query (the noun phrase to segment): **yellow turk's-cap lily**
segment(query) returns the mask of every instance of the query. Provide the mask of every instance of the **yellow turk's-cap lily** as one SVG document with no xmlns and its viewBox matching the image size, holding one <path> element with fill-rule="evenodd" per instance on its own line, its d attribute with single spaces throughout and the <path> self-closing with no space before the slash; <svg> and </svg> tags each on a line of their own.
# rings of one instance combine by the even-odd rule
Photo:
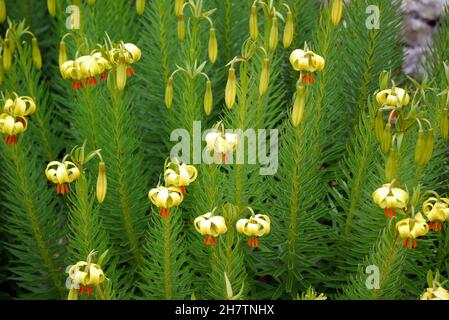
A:
<svg viewBox="0 0 449 320">
<path fill-rule="evenodd" d="M 17 144 L 17 135 L 23 133 L 27 128 L 27 121 L 25 117 L 14 117 L 3 112 L 0 116 L 0 132 L 6 135 L 6 144 Z"/>
<path fill-rule="evenodd" d="M 148 196 L 149 200 L 155 205 L 160 208 L 160 216 L 167 218 L 169 217 L 169 208 L 179 206 L 183 200 L 183 194 L 181 188 L 174 186 L 166 187 L 160 186 L 150 190 Z"/>
<path fill-rule="evenodd" d="M 214 210 L 198 217 L 194 220 L 194 224 L 196 231 L 200 233 L 201 235 L 206 236 L 204 242 L 207 245 L 216 245 L 216 237 L 217 237 L 227 232 L 227 228 L 226 223 L 224 217 L 214 215 Z"/>
<path fill-rule="evenodd" d="M 425 292 L 421 295 L 420 300 L 449 300 L 449 291 L 442 287 L 443 286 L 439 286 L 436 288 L 427 288 Z"/>
<path fill-rule="evenodd" d="M 429 227 L 421 213 L 419 211 L 414 218 L 408 218 L 400 220 L 396 225 L 398 231 L 400 236 L 403 240 L 403 246 L 407 246 L 410 250 L 412 247 L 416 248 L 416 238 L 426 235 L 429 231 Z"/>
<path fill-rule="evenodd" d="M 236 226 L 237 231 L 249 237 L 248 242 L 248 246 L 252 248 L 256 248 L 259 246 L 258 237 L 264 236 L 270 232 L 270 226 L 271 222 L 269 216 L 262 214 L 257 214 L 252 216 L 248 219 L 241 219 L 237 221 Z"/>
<path fill-rule="evenodd" d="M 376 99 L 378 103 L 382 105 L 394 107 L 398 107 L 398 108 L 402 106 L 408 105 L 410 101 L 410 97 L 403 88 L 394 88 L 392 89 L 386 89 L 381 91 L 376 95 Z"/>
<path fill-rule="evenodd" d="M 294 70 L 298 71 L 307 72 L 311 72 L 322 71 L 325 66 L 325 62 L 324 58 L 316 54 L 312 51 L 305 51 L 301 49 L 296 49 L 291 53 L 290 58 L 290 62 Z"/>
<path fill-rule="evenodd" d="M 68 193 L 69 189 L 67 184 L 79 178 L 81 173 L 77 166 L 73 162 L 69 161 L 57 162 L 59 161 L 53 161 L 48 164 L 46 168 L 45 173 L 49 181 L 50 181 L 57 185 L 56 189 L 58 194 L 62 194 Z"/>
<path fill-rule="evenodd" d="M 31 97 L 25 96 L 19 97 L 17 96 L 14 100 L 10 99 L 7 99 L 3 108 L 3 112 L 11 116 L 16 117 L 21 117 L 28 116 L 32 114 L 36 111 L 36 105 L 34 101 Z"/>
<path fill-rule="evenodd" d="M 91 263 L 91 253 L 88 257 L 87 261 L 80 261 L 73 265 L 68 267 L 66 272 L 69 274 L 66 282 L 66 286 L 70 289 L 68 297 L 68 300 L 78 300 L 78 291 L 82 295 L 86 289 L 87 295 L 90 296 L 91 292 L 90 286 L 96 286 L 100 285 L 104 282 L 106 278 L 104 272 L 99 264 Z"/>
<path fill-rule="evenodd" d="M 442 225 L 444 221 L 449 221 L 449 199 L 443 198 L 438 199 L 434 197 L 430 197 L 430 198 L 426 200 L 423 204 L 423 211 L 424 215 L 428 218 L 429 222 L 429 230 L 438 230 L 440 233 L 442 230 Z"/>
<path fill-rule="evenodd" d="M 237 134 L 229 133 L 224 133 L 217 130 L 208 133 L 205 137 L 207 148 L 209 151 L 214 152 L 222 156 L 222 162 L 226 164 L 227 158 L 226 154 L 234 152 L 236 149 L 238 137 Z"/>
<path fill-rule="evenodd" d="M 182 164 L 175 162 L 170 162 L 166 165 L 166 169 L 164 174 L 164 178 L 167 186 L 172 186 L 179 187 L 184 195 L 186 192 L 186 186 L 189 186 L 192 182 L 196 180 L 198 173 L 196 168 L 192 165 L 188 165 L 183 163 Z"/>
<path fill-rule="evenodd" d="M 393 188 L 391 184 L 385 184 L 380 188 L 379 188 L 373 192 L 372 196 L 375 203 L 384 209 L 384 214 L 392 217 L 393 215 L 396 216 L 396 208 L 402 209 L 406 207 L 408 203 L 409 197 L 409 193 L 399 188 Z"/>
</svg>

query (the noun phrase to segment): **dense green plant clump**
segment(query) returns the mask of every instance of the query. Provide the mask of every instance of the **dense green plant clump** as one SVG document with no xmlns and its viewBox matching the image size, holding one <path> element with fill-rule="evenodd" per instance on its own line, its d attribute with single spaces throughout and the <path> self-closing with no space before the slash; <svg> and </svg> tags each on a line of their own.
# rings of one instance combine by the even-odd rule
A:
<svg viewBox="0 0 449 320">
<path fill-rule="evenodd" d="M 0 87 L 2 94 L 0 109 L 0 220 L 0 282 L 2 299 L 290 299 L 307 300 L 340 299 L 448 299 L 449 208 L 447 140 L 449 135 L 449 12 L 443 18 L 427 54 L 424 75 L 417 80 L 402 74 L 402 19 L 398 4 L 389 0 L 357 0 L 347 4 L 342 0 L 188 0 L 84 1 L 78 0 L 18 1 L 0 0 Z M 187 147 L 176 153 L 182 141 Z"/>
</svg>

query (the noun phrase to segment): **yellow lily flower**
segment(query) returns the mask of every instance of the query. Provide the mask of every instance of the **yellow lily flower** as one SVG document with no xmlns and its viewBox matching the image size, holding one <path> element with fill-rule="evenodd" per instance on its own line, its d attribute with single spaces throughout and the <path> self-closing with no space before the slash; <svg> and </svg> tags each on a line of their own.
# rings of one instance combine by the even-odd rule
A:
<svg viewBox="0 0 449 320">
<path fill-rule="evenodd" d="M 409 193 L 399 188 L 392 188 L 392 184 L 385 184 L 380 188 L 379 188 L 373 192 L 372 196 L 375 203 L 384 209 L 385 216 L 396 216 L 396 208 L 402 209 L 406 207 L 408 202 L 409 197 Z"/>
<path fill-rule="evenodd" d="M 194 224 L 196 231 L 202 235 L 206 236 L 204 242 L 207 245 L 216 245 L 216 237 L 217 237 L 227 232 L 227 228 L 226 223 L 224 217 L 220 216 L 215 216 L 214 214 L 215 208 L 214 210 L 198 217 L 194 220 Z"/>
<path fill-rule="evenodd" d="M 90 286 L 94 286 L 102 284 L 106 278 L 102 269 L 100 265 L 91 262 L 92 256 L 94 254 L 93 252 L 88 256 L 87 261 L 80 261 L 73 265 L 68 268 L 67 272 L 69 275 L 66 282 L 67 287 L 70 288 L 69 296 L 69 300 L 77 300 L 78 296 L 78 289 L 81 295 L 82 295 L 85 289 L 87 291 L 87 295 L 90 296 L 91 292 Z"/>
<path fill-rule="evenodd" d="M 166 165 L 164 176 L 165 181 L 168 186 L 175 186 L 180 188 L 182 193 L 185 194 L 186 192 L 186 186 L 189 186 L 192 182 L 196 180 L 198 173 L 196 168 L 192 165 L 188 165 L 183 163 L 181 164 L 176 161 L 170 162 Z"/>
<path fill-rule="evenodd" d="M 420 300 L 449 300 L 449 291 L 440 286 L 435 289 L 433 288 L 427 288 L 425 294 L 424 292 L 420 298 Z"/>
<path fill-rule="evenodd" d="M 403 88 L 394 88 L 392 89 L 386 89 L 381 91 L 376 95 L 376 99 L 379 104 L 392 107 L 398 107 L 398 108 L 402 106 L 408 105 L 410 101 L 410 97 Z"/>
<path fill-rule="evenodd" d="M 59 161 L 53 161 L 48 164 L 46 168 L 45 173 L 49 181 L 53 182 L 53 183 L 57 184 L 56 190 L 58 195 L 59 194 L 65 195 L 64 194 L 70 192 L 67 184 L 77 179 L 81 174 L 78 168 L 73 162 L 69 161 L 57 162 Z"/>
<path fill-rule="evenodd" d="M 238 232 L 244 234 L 249 237 L 248 242 L 248 246 L 252 248 L 257 248 L 259 245 L 258 237 L 264 236 L 270 232 L 270 226 L 271 222 L 269 216 L 262 214 L 256 214 L 258 215 L 253 215 L 248 219 L 242 219 L 238 220 L 236 224 L 236 228 Z"/>
<path fill-rule="evenodd" d="M 178 187 L 172 186 L 168 187 L 160 186 L 150 190 L 148 196 L 149 200 L 155 205 L 160 208 L 160 216 L 168 218 L 169 216 L 169 209 L 172 207 L 178 206 L 182 203 L 183 199 L 183 195 L 182 190 Z"/>
<path fill-rule="evenodd" d="M 20 97 L 18 95 L 14 100 L 10 99 L 7 99 L 3 108 L 3 112 L 13 117 L 24 117 L 33 114 L 36 110 L 36 105 L 34 101 L 31 97 L 25 96 Z"/>
<path fill-rule="evenodd" d="M 27 121 L 25 117 L 14 117 L 5 113 L 0 114 L 0 132 L 7 135 L 6 140 L 6 144 L 17 144 L 17 139 L 16 135 L 23 133 L 27 128 Z"/>
<path fill-rule="evenodd" d="M 429 231 L 429 227 L 425 220 L 420 212 L 415 215 L 415 218 L 408 218 L 400 220 L 396 225 L 398 231 L 400 236 L 403 240 L 403 247 L 407 246 L 410 250 L 412 247 L 416 248 L 416 238 L 426 235 Z"/>
<path fill-rule="evenodd" d="M 227 163 L 227 153 L 233 153 L 236 149 L 237 145 L 238 135 L 231 133 L 224 133 L 217 130 L 213 130 L 206 134 L 205 138 L 206 144 L 207 149 L 212 152 L 212 151 L 222 156 L 222 163 Z"/>
<path fill-rule="evenodd" d="M 323 70 L 325 66 L 325 62 L 324 58 L 316 54 L 312 51 L 305 51 L 301 49 L 296 49 L 291 53 L 290 58 L 290 62 L 294 70 L 298 71 L 309 72 L 314 72 Z"/>
<path fill-rule="evenodd" d="M 434 197 L 430 197 L 430 198 L 426 200 L 423 204 L 423 211 L 424 215 L 428 218 L 429 222 L 429 229 L 433 231 L 435 230 L 442 231 L 442 225 L 444 222 L 449 220 L 449 198 L 442 198 L 438 199 Z"/>
</svg>

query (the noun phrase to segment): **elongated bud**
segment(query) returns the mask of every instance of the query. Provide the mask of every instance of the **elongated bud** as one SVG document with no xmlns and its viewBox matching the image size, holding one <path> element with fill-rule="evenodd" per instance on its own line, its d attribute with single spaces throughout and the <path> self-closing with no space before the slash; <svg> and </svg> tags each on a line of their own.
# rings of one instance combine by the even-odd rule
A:
<svg viewBox="0 0 449 320">
<path fill-rule="evenodd" d="M 96 195 L 97 199 L 99 203 L 103 203 L 107 192 L 107 184 L 106 167 L 104 162 L 100 162 L 99 165 L 99 171 L 97 180 Z"/>
<path fill-rule="evenodd" d="M 212 86 L 211 81 L 208 80 L 206 84 L 206 89 L 204 97 L 204 110 L 207 116 L 208 116 L 212 113 L 213 105 L 213 99 Z"/>
<path fill-rule="evenodd" d="M 182 10 L 183 12 L 182 8 L 184 4 L 184 0 L 175 0 L 175 14 L 178 18 L 181 14 L 182 16 Z"/>
<path fill-rule="evenodd" d="M 331 12 L 331 18 L 332 24 L 337 27 L 341 19 L 343 10 L 343 0 L 330 0 L 332 1 Z"/>
<path fill-rule="evenodd" d="M 381 142 L 382 138 L 383 138 L 384 126 L 383 112 L 381 110 L 377 110 L 376 114 L 375 123 L 375 132 L 378 142 Z"/>
<path fill-rule="evenodd" d="M 3 66 L 5 71 L 7 72 L 11 69 L 12 61 L 11 41 L 9 38 L 5 38 L 7 39 L 4 39 L 3 50 Z"/>
<path fill-rule="evenodd" d="M 381 149 L 384 154 L 388 154 L 388 153 L 390 150 L 392 137 L 391 128 L 391 124 L 389 121 L 385 126 L 382 137 L 381 144 Z"/>
<path fill-rule="evenodd" d="M 218 52 L 218 45 L 216 36 L 216 32 L 215 28 L 211 28 L 210 31 L 209 41 L 208 46 L 208 53 L 211 63 L 215 63 L 217 58 Z"/>
<path fill-rule="evenodd" d="M 42 67 L 42 60 L 41 53 L 39 47 L 38 42 L 36 38 L 32 38 L 32 59 L 33 63 L 38 70 L 40 70 Z"/>
<path fill-rule="evenodd" d="M 231 66 L 228 72 L 228 77 L 226 86 L 225 91 L 225 101 L 226 105 L 230 110 L 234 106 L 236 98 L 236 78 L 235 69 Z"/>
<path fill-rule="evenodd" d="M 257 39 L 258 35 L 258 26 L 257 9 L 256 5 L 253 4 L 251 8 L 251 12 L 249 21 L 249 25 L 250 35 L 251 39 L 255 41 Z"/>
<path fill-rule="evenodd" d="M 434 144 L 434 139 L 435 133 L 433 128 L 430 128 L 427 133 L 425 141 L 425 147 L 424 149 L 425 151 L 423 159 L 423 164 L 421 165 L 426 165 L 431 159 L 433 154 Z"/>
<path fill-rule="evenodd" d="M 292 117 L 291 121 L 293 126 L 296 127 L 300 124 L 302 120 L 304 115 L 305 103 L 305 99 L 306 95 L 305 86 L 300 85 L 298 88 L 295 95 L 292 113 Z"/>
<path fill-rule="evenodd" d="M 284 48 L 289 48 L 293 40 L 294 32 L 293 14 L 289 11 L 288 13 L 287 11 L 287 15 L 285 27 L 283 35 L 283 42 Z"/>
<path fill-rule="evenodd" d="M 273 51 L 277 48 L 278 40 L 278 25 L 277 18 L 275 15 L 272 19 L 272 23 L 270 31 L 268 49 L 269 47 L 269 50 Z"/>
<path fill-rule="evenodd" d="M 87 2 L 89 3 L 87 4 L 91 6 L 95 4 L 96 0 L 88 0 Z"/>
<path fill-rule="evenodd" d="M 2 23 L 6 20 L 6 16 L 7 16 L 5 0 L 0 0 L 0 23 Z"/>
<path fill-rule="evenodd" d="M 424 163 L 424 156 L 425 158 L 424 152 L 425 154 L 426 139 L 424 131 L 421 128 L 418 133 L 415 150 L 415 163 L 419 165 L 423 165 Z"/>
<path fill-rule="evenodd" d="M 390 82 L 390 74 L 388 71 L 384 70 L 380 73 L 379 78 L 379 86 L 381 91 L 386 89 L 388 86 Z"/>
<path fill-rule="evenodd" d="M 59 53 L 59 59 L 58 57 L 60 71 L 62 75 L 62 70 L 61 68 L 64 63 L 68 60 L 67 54 L 66 43 L 63 41 L 60 42 Z"/>
<path fill-rule="evenodd" d="M 269 82 L 269 60 L 268 58 L 264 58 L 263 65 L 260 78 L 259 88 L 259 92 L 260 96 L 264 95 L 268 88 Z"/>
<path fill-rule="evenodd" d="M 183 42 L 185 39 L 185 28 L 183 14 L 180 14 L 178 17 L 178 37 L 181 42 Z"/>
<path fill-rule="evenodd" d="M 165 92 L 165 102 L 167 109 L 170 109 L 172 107 L 173 97 L 173 79 L 171 76 L 168 80 Z"/>
<path fill-rule="evenodd" d="M 138 15 L 142 15 L 144 12 L 145 8 L 145 4 L 146 0 L 136 0 L 136 11 Z"/>
<path fill-rule="evenodd" d="M 443 140 L 446 141 L 448 138 L 449 128 L 448 109 L 449 108 L 443 108 L 440 115 L 440 133 Z"/>
<path fill-rule="evenodd" d="M 47 0 L 47 5 L 48 11 L 50 15 L 50 16 L 54 17 L 56 14 L 56 0 Z"/>
<path fill-rule="evenodd" d="M 397 178 L 398 172 L 398 165 L 399 161 L 398 160 L 398 153 L 394 147 L 392 148 L 391 148 L 386 160 L 385 165 L 385 175 L 386 181 L 391 181 Z"/>
<path fill-rule="evenodd" d="M 116 67 L 116 86 L 119 91 L 121 91 L 125 88 L 127 79 L 127 65 L 125 62 L 125 57 L 123 56 L 121 57 L 120 57 Z"/>
</svg>

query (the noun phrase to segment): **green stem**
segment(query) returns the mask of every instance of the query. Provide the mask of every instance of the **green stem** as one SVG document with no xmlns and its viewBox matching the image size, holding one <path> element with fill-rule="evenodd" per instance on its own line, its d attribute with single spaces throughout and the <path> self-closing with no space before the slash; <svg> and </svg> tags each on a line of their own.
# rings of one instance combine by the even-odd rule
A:
<svg viewBox="0 0 449 320">
<path fill-rule="evenodd" d="M 170 256 L 171 258 L 170 237 L 170 218 L 162 218 L 164 226 L 164 265 L 165 287 L 165 297 L 168 301 L 172 299 L 171 272 L 171 261 Z"/>
</svg>

